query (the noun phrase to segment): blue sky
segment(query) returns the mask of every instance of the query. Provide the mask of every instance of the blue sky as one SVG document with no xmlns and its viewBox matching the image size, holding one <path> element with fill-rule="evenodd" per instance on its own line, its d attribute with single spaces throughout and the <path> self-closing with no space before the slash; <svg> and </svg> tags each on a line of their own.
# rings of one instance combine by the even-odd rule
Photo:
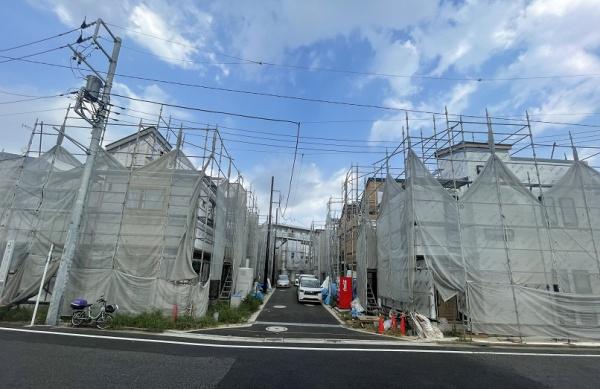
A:
<svg viewBox="0 0 600 389">
<path fill-rule="evenodd" d="M 124 40 L 117 72 L 159 79 L 272 93 L 441 112 L 447 105 L 449 112 L 482 115 L 487 107 L 494 116 L 522 116 L 526 108 L 534 119 L 597 125 L 600 99 L 600 2 L 591 0 L 559 1 L 371 1 L 281 1 L 103 1 L 34 0 L 3 3 L 3 23 L 0 27 L 0 50 L 65 31 L 99 17 L 117 26 L 111 29 Z M 117 77 L 114 91 L 119 94 L 189 106 L 302 121 L 300 146 L 286 222 L 307 225 L 313 220 L 324 220 L 327 198 L 340 195 L 342 176 L 351 163 L 367 165 L 383 157 L 401 138 L 402 112 L 228 93 Z M 286 195 L 293 156 L 295 126 L 175 109 L 166 111 L 175 118 L 234 128 L 222 132 L 239 168 L 258 194 L 262 213 L 266 208 L 270 175 L 275 175 L 277 188 Z M 0 103 L 25 98 L 5 93 L 36 96 L 57 94 L 82 86 L 81 72 L 14 61 L 0 64 Z M 68 100 L 63 98 L 0 104 L 0 149 L 18 153 L 27 142 L 28 128 L 38 118 L 48 123 L 61 123 Z M 17 50 L 0 53 L 9 56 L 24 55 L 74 42 L 77 33 Z M 119 99 L 118 103 L 132 109 L 128 114 L 155 118 L 158 106 Z M 535 124 L 532 129 L 538 134 L 563 138 L 568 130 L 581 131 L 573 126 Z M 64 49 L 33 57 L 37 60 L 69 65 L 69 52 Z M 410 113 L 412 131 L 432 132 L 428 115 Z M 516 80 L 469 81 L 476 78 L 500 79 L 549 75 L 586 76 Z M 392 74 L 410 77 L 392 77 L 322 71 L 315 68 L 344 69 L 362 73 Z M 113 127 L 106 134 L 108 140 L 125 135 L 133 129 Z M 249 63 L 238 58 L 308 68 L 304 69 Z M 89 131 L 74 128 L 72 135 L 84 141 Z M 440 77 L 430 79 L 415 76 Z"/>
</svg>

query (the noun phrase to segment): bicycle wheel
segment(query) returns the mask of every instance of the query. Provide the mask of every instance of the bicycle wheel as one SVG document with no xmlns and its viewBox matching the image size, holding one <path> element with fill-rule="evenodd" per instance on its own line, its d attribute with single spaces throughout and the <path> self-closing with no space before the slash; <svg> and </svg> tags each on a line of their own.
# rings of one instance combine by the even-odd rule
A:
<svg viewBox="0 0 600 389">
<path fill-rule="evenodd" d="M 71 322 L 74 327 L 77 327 L 84 323 L 86 320 L 86 316 L 84 311 L 74 311 L 72 315 Z"/>
<path fill-rule="evenodd" d="M 96 318 L 96 325 L 98 329 L 105 329 L 109 328 L 112 322 L 112 317 L 110 314 L 103 312 L 97 320 Z"/>
</svg>

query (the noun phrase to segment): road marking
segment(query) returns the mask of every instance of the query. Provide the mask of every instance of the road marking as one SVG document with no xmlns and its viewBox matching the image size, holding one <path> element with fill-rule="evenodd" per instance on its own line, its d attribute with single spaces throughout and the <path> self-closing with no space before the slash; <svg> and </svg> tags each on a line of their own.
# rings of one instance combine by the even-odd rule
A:
<svg viewBox="0 0 600 389">
<path fill-rule="evenodd" d="M 270 327 L 266 327 L 265 330 L 271 332 L 278 333 L 287 331 L 288 329 L 287 327 L 279 326 L 268 326 Z"/>
<path fill-rule="evenodd" d="M 273 308 L 279 309 L 283 309 L 288 307 L 284 305 L 283 305 L 274 305 Z"/>
<path fill-rule="evenodd" d="M 307 323 L 302 323 L 284 322 L 262 321 L 257 321 L 253 324 L 262 325 L 269 325 L 286 326 L 313 327 L 324 327 L 335 328 L 339 328 L 342 326 L 335 324 L 329 324 Z"/>
<path fill-rule="evenodd" d="M 433 349 L 418 349 L 384 348 L 379 349 L 373 348 L 335 348 L 280 346 L 247 345 L 199 343 L 167 340 L 161 339 L 139 338 L 116 336 L 110 336 L 64 332 L 35 330 L 20 328 L 12 328 L 0 327 L 0 331 L 30 333 L 60 336 L 123 341 L 187 346 L 196 347 L 219 348 L 244 349 L 296 350 L 301 351 L 334 351 L 357 352 L 384 352 L 407 353 L 448 354 L 485 355 L 516 356 L 557 357 L 596 358 L 600 358 L 600 354 L 537 353 L 531 352 L 508 352 L 455 350 Z"/>
</svg>

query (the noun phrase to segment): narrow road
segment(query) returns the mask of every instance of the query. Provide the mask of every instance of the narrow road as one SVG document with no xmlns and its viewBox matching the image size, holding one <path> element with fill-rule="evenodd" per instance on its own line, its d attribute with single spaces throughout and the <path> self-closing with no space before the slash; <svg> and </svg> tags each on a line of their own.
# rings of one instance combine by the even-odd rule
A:
<svg viewBox="0 0 600 389">
<path fill-rule="evenodd" d="M 195 332 L 226 336 L 269 338 L 314 338 L 337 339 L 360 339 L 364 340 L 373 339 L 382 340 L 381 336 L 362 333 L 344 328 L 339 323 L 321 304 L 303 303 L 297 303 L 296 288 L 292 287 L 288 289 L 277 289 L 271 297 L 253 325 L 249 327 L 224 329 L 201 330 Z"/>
<path fill-rule="evenodd" d="M 533 388 L 540 387 L 568 389 L 597 387 L 600 350 L 589 350 L 459 347 L 416 347 L 404 346 L 381 348 L 365 346 L 348 348 L 332 345 L 298 347 L 274 342 L 267 345 L 199 342 L 143 334 L 135 335 L 120 332 L 88 333 L 64 331 L 49 332 L 23 329 L 0 328 L 0 383 L 2 387 L 27 388 L 82 387 L 91 388 L 309 388 L 377 388 L 400 387 L 429 388 L 449 387 L 462 388 Z"/>
</svg>

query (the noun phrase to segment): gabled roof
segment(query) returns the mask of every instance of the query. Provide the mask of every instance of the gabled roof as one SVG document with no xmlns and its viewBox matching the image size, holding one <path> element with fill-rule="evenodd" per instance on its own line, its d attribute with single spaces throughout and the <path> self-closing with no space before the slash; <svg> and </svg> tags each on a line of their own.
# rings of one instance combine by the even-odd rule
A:
<svg viewBox="0 0 600 389">
<path fill-rule="evenodd" d="M 140 139 L 148 136 L 154 134 L 156 138 L 163 146 L 167 150 L 171 152 L 172 146 L 156 128 L 155 126 L 149 126 L 140 131 L 139 135 Z M 109 144 L 105 146 L 105 150 L 110 152 L 111 151 L 117 149 L 126 144 L 135 142 L 138 136 L 137 132 L 134 133 Z"/>
</svg>

